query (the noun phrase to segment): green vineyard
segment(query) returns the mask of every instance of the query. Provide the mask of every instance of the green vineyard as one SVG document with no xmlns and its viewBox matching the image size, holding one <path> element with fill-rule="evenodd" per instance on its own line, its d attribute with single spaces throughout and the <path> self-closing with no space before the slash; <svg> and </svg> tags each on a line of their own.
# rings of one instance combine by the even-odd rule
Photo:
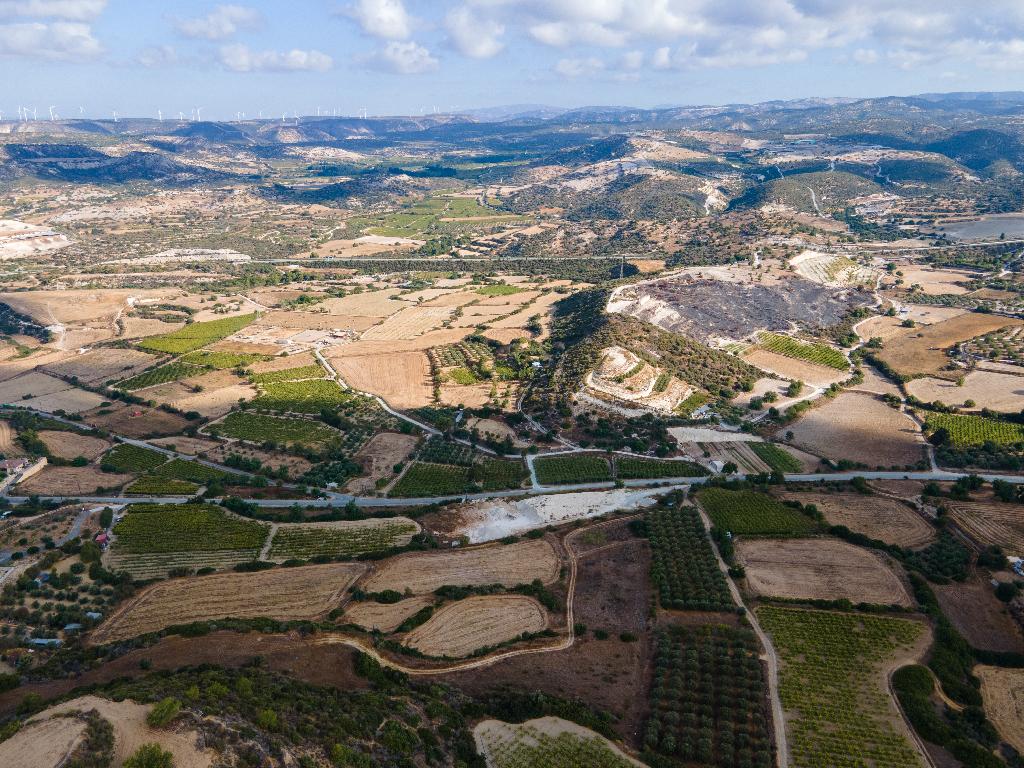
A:
<svg viewBox="0 0 1024 768">
<path fill-rule="evenodd" d="M 410 520 L 392 520 L 368 521 L 337 526 L 289 524 L 279 526 L 270 545 L 270 557 L 275 560 L 304 559 L 320 556 L 353 556 L 370 552 L 377 552 L 408 543 L 411 536 L 417 532 L 418 526 Z"/>
<path fill-rule="evenodd" d="M 752 491 L 736 491 L 719 488 L 707 488 L 701 490 L 696 496 L 716 527 L 735 534 L 796 535 L 812 532 L 816 524 L 807 516 L 767 495 Z"/>
<path fill-rule="evenodd" d="M 267 535 L 268 527 L 262 524 L 233 517 L 217 506 L 202 504 L 165 505 L 129 505 L 126 516 L 114 527 L 116 550 L 129 553 L 155 553 L 252 549 L 261 547 Z"/>
<path fill-rule="evenodd" d="M 611 480 L 612 476 L 610 464 L 605 458 L 599 456 L 587 454 L 577 454 L 573 455 L 549 457 L 535 459 L 534 465 L 539 483 L 546 485 L 552 485 L 585 483 Z"/>
<path fill-rule="evenodd" d="M 763 331 L 758 334 L 758 345 L 765 350 L 789 357 L 844 371 L 848 370 L 850 365 L 845 355 L 837 349 L 822 343 L 804 342 L 785 335 Z"/>
<path fill-rule="evenodd" d="M 1011 422 L 981 416 L 957 414 L 929 413 L 926 418 L 925 429 L 932 434 L 940 430 L 945 430 L 949 437 L 949 441 L 956 447 L 978 446 L 988 442 L 1000 445 L 1013 445 L 1024 443 L 1024 426 Z"/>
<path fill-rule="evenodd" d="M 138 346 L 143 349 L 171 354 L 182 354 L 194 351 L 237 332 L 251 323 L 256 318 L 256 314 L 249 314 L 205 322 L 195 322 L 173 332 L 149 338 L 139 342 Z"/>
</svg>

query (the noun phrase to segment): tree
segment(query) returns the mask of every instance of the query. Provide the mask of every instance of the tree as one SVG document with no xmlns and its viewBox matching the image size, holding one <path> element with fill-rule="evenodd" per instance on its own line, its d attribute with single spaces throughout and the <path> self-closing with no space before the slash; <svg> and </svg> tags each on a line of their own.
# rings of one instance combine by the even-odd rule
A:
<svg viewBox="0 0 1024 768">
<path fill-rule="evenodd" d="M 804 382 L 797 380 L 791 382 L 787 389 L 787 397 L 796 397 L 800 395 L 803 390 L 804 386 Z"/>
<path fill-rule="evenodd" d="M 167 697 L 157 703 L 147 715 L 146 720 L 149 726 L 155 728 L 161 728 L 169 724 L 180 713 L 181 707 L 180 701 L 172 697 Z"/>
<path fill-rule="evenodd" d="M 124 768 L 174 768 L 173 756 L 171 752 L 163 750 L 159 744 L 149 743 L 141 746 L 124 762 Z"/>
</svg>

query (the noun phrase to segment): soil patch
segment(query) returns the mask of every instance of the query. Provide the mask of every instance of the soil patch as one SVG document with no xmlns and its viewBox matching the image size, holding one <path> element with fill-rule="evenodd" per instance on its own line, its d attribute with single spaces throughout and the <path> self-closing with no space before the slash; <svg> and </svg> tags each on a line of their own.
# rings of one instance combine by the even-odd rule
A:
<svg viewBox="0 0 1024 768">
<path fill-rule="evenodd" d="M 932 585 L 943 611 L 950 621 L 972 646 L 985 650 L 1022 653 L 1024 649 L 1024 639 L 1018 626 L 1003 603 L 995 596 L 992 588 L 979 576 L 974 576 L 964 583 L 955 582 L 945 585 Z"/>
<path fill-rule="evenodd" d="M 913 548 L 926 545 L 935 539 L 935 530 L 917 513 L 898 501 L 879 496 L 868 496 L 857 494 L 782 493 L 781 498 L 816 505 L 829 524 L 845 526 L 851 530 L 894 545 Z"/>
</svg>

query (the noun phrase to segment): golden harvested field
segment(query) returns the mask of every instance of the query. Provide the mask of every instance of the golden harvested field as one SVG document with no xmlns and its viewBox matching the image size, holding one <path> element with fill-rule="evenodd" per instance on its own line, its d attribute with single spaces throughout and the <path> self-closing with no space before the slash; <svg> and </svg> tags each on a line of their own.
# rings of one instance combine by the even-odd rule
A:
<svg viewBox="0 0 1024 768">
<path fill-rule="evenodd" d="M 356 356 L 333 357 L 331 361 L 341 378 L 353 388 L 380 396 L 393 408 L 414 408 L 429 405 L 433 400 L 433 389 L 428 358 L 423 352 L 398 352 Z"/>
<path fill-rule="evenodd" d="M 137 339 L 171 332 L 184 327 L 184 323 L 169 323 L 157 319 L 139 318 L 129 316 L 121 319 L 124 329 L 122 337 L 126 339 Z"/>
<path fill-rule="evenodd" d="M 37 410 L 51 413 L 62 410 L 70 414 L 77 414 L 97 407 L 105 400 L 100 395 L 81 389 L 71 387 L 67 389 L 34 398 L 23 403 Z"/>
<path fill-rule="evenodd" d="M 118 488 L 133 479 L 133 475 L 102 472 L 96 464 L 83 467 L 63 466 L 48 466 L 17 485 L 17 493 L 64 496 L 94 495 L 101 488 L 111 489 Z"/>
<path fill-rule="evenodd" d="M 433 598 L 429 596 L 418 596 L 405 599 L 393 604 L 360 601 L 349 603 L 342 618 L 344 622 L 354 624 L 368 630 L 378 630 L 384 632 L 392 632 L 406 619 L 413 615 L 421 609 L 433 603 Z"/>
<path fill-rule="evenodd" d="M 875 368 L 870 365 L 865 364 L 860 368 L 864 379 L 861 383 L 852 387 L 853 391 L 859 391 L 868 393 L 886 395 L 884 394 L 900 395 L 899 388 L 893 383 L 878 372 Z"/>
<path fill-rule="evenodd" d="M 978 278 L 978 274 L 966 271 L 914 266 L 904 266 L 900 270 L 906 286 L 920 285 L 923 292 L 930 295 L 939 295 L 944 294 L 961 295 L 967 293 L 969 289 L 962 285 Z"/>
<path fill-rule="evenodd" d="M 365 571 L 366 565 L 355 563 L 334 563 L 249 573 L 228 573 L 163 581 L 145 589 L 115 611 L 91 636 L 91 643 L 100 644 L 121 640 L 156 631 L 168 626 L 229 617 L 240 618 L 268 617 L 279 620 L 312 619 L 336 606 L 347 589 Z"/>
<path fill-rule="evenodd" d="M 10 738 L 0 743 L 0 765 L 21 768 L 60 768 L 80 742 L 86 730 L 86 725 L 84 721 L 72 718 L 53 718 L 35 722 L 20 729 Z"/>
<path fill-rule="evenodd" d="M 843 525 L 851 530 L 894 545 L 913 548 L 926 545 L 935 539 L 935 530 L 921 516 L 899 501 L 880 496 L 866 496 L 861 494 L 783 493 L 780 498 L 799 501 L 805 504 L 815 504 L 830 525 Z"/>
<path fill-rule="evenodd" d="M 385 318 L 404 308 L 410 306 L 409 302 L 395 297 L 401 292 L 399 288 L 388 288 L 380 291 L 367 291 L 356 293 L 340 298 L 329 298 L 317 305 L 332 315 Z"/>
<path fill-rule="evenodd" d="M 134 438 L 142 438 L 154 436 L 179 435 L 191 422 L 180 416 L 146 406 L 115 403 L 108 407 L 102 407 L 84 414 L 85 422 L 116 434 Z"/>
<path fill-rule="evenodd" d="M 533 316 L 540 315 L 545 321 L 545 329 L 549 312 L 552 305 L 566 296 L 558 293 L 549 293 L 538 298 L 534 302 L 508 317 L 494 323 L 495 328 L 520 328 L 525 326 Z"/>
<path fill-rule="evenodd" d="M 121 766 L 142 744 L 157 743 L 172 754 L 174 768 L 209 768 L 214 762 L 216 755 L 211 749 L 197 749 L 196 744 L 198 734 L 194 731 L 181 731 L 177 729 L 152 729 L 145 721 L 153 705 L 141 704 L 127 700 L 116 702 L 96 696 L 90 695 L 77 698 L 47 710 L 33 719 L 56 716 L 66 713 L 96 711 L 114 727 L 114 745 L 113 766 Z"/>
<path fill-rule="evenodd" d="M 127 308 L 129 297 L 140 298 L 144 297 L 167 298 L 177 296 L 180 292 L 175 289 L 84 289 L 78 290 L 33 291 L 0 294 L 0 302 L 7 304 L 19 313 L 28 315 L 44 325 L 58 323 L 69 325 L 102 322 L 112 322 L 118 311 Z"/>
<path fill-rule="evenodd" d="M 189 455 L 199 455 L 218 447 L 219 443 L 215 441 L 206 439 L 183 436 L 173 436 L 175 437 L 159 438 L 150 441 L 155 445 Z"/>
<path fill-rule="evenodd" d="M 907 311 L 906 317 L 912 320 L 916 323 L 930 325 L 961 316 L 967 313 L 967 310 L 961 308 L 926 305 L 922 305 L 909 304 L 903 306 Z"/>
<path fill-rule="evenodd" d="M 238 455 L 243 457 L 260 461 L 263 465 L 275 470 L 285 466 L 293 478 L 301 476 L 311 468 L 312 464 L 304 458 L 282 453 L 264 451 L 239 442 L 234 442 L 224 445 L 220 445 L 205 453 L 205 459 L 222 464 L 229 455 Z"/>
<path fill-rule="evenodd" d="M 411 339 L 399 340 L 360 340 L 331 348 L 324 354 L 330 359 L 368 355 L 418 351 L 424 351 L 432 347 L 457 343 L 473 333 L 472 328 L 458 328 L 454 327 L 433 330 Z"/>
<path fill-rule="evenodd" d="M 355 494 L 373 491 L 378 480 L 391 477 L 394 473 L 393 468 L 398 463 L 406 461 L 418 443 L 418 438 L 414 435 L 407 435 L 391 432 L 383 432 L 375 435 L 352 457 L 363 469 L 363 475 L 353 479 L 346 485 L 346 491 Z"/>
<path fill-rule="evenodd" d="M 933 589 L 944 614 L 955 627 L 973 647 L 985 650 L 1018 653 L 1024 652 L 1024 636 L 1021 629 L 1003 602 L 997 598 L 989 581 L 979 573 L 971 576 L 964 582 L 951 581 L 947 584 L 934 584 Z"/>
<path fill-rule="evenodd" d="M 849 377 L 848 373 L 829 367 L 814 364 L 781 355 L 762 349 L 755 349 L 742 357 L 746 362 L 771 374 L 792 380 L 799 380 L 816 387 L 827 387 L 833 383 L 843 381 Z"/>
<path fill-rule="evenodd" d="M 999 502 L 969 502 L 951 500 L 945 504 L 954 522 L 969 536 L 982 545 L 998 545 L 1011 554 L 1024 553 L 1024 506 Z"/>
<path fill-rule="evenodd" d="M 916 379 L 905 384 L 908 393 L 925 402 L 940 401 L 945 404 L 963 407 L 966 400 L 973 400 L 975 405 L 965 410 L 980 410 L 987 407 L 992 410 L 1007 412 L 1018 412 L 1024 409 L 1024 377 L 1000 372 L 975 370 L 968 374 L 965 378 L 963 386 L 957 386 L 956 382 L 931 377 Z"/>
<path fill-rule="evenodd" d="M 835 539 L 812 538 L 808 539 L 740 539 L 736 544 L 737 557 L 746 570 L 746 587 L 756 595 L 794 599 L 834 600 L 847 599 L 855 603 L 894 604 L 909 607 L 915 604 L 900 578 L 882 555 Z"/>
<path fill-rule="evenodd" d="M 20 403 L 26 395 L 36 398 L 53 393 L 69 389 L 70 385 L 58 378 L 34 371 L 16 377 L 0 383 L 0 402 L 14 404 L 20 404 L 33 405 L 28 402 Z"/>
<path fill-rule="evenodd" d="M 917 425 L 906 415 L 890 407 L 874 396 L 856 392 L 846 392 L 818 407 L 811 409 L 795 422 L 779 431 L 780 440 L 789 430 L 793 432 L 793 444 L 812 453 L 834 460 L 844 459 L 872 467 L 904 467 L 918 463 L 924 457 L 924 443 Z"/>
<path fill-rule="evenodd" d="M 402 309 L 379 324 L 374 326 L 363 332 L 361 339 L 366 340 L 403 340 L 415 338 L 431 330 L 439 328 L 451 316 L 453 309 L 449 307 L 430 307 L 416 306 Z"/>
<path fill-rule="evenodd" d="M 259 323 L 246 330 L 250 333 L 260 327 L 269 328 L 273 327 L 297 330 L 311 330 L 348 329 L 356 331 L 362 331 L 375 325 L 380 319 L 373 317 L 354 316 L 350 317 L 334 314 L 329 314 L 313 311 L 287 311 L 275 310 L 264 315 Z"/>
<path fill-rule="evenodd" d="M 7 458 L 17 458 L 25 455 L 25 452 L 17 442 L 15 431 L 6 420 L 0 420 L 0 452 Z"/>
<path fill-rule="evenodd" d="M 43 370 L 64 377 L 75 377 L 88 384 L 104 383 L 110 380 L 118 380 L 132 376 L 157 362 L 158 357 L 138 350 L 130 349 L 97 349 L 46 365 Z"/>
<path fill-rule="evenodd" d="M 471 291 L 444 291 L 443 293 L 435 294 L 433 298 L 426 299 L 423 303 L 424 306 L 441 307 L 448 307 L 465 306 L 482 298 L 477 294 Z M 410 294 L 404 298 L 415 300 L 417 294 Z M 418 293 L 426 293 L 426 291 L 422 291 Z"/>
<path fill-rule="evenodd" d="M 900 375 L 909 376 L 925 374 L 954 380 L 961 372 L 941 370 L 950 362 L 945 351 L 956 344 L 1005 327 L 1023 325 L 1024 321 L 1013 318 L 971 312 L 919 329 L 914 332 L 889 341 L 876 355 L 879 359 Z"/>
<path fill-rule="evenodd" d="M 878 338 L 885 341 L 910 333 L 912 329 L 902 327 L 902 321 L 897 317 L 883 316 L 870 317 L 856 325 L 856 331 L 859 337 L 865 341 L 872 338 Z"/>
<path fill-rule="evenodd" d="M 547 617 L 543 608 L 532 598 L 519 595 L 473 596 L 445 606 L 434 614 L 428 621 L 407 635 L 404 644 L 430 656 L 464 657 L 478 649 L 492 646 L 515 638 L 525 632 L 539 632 L 547 626 Z"/>
<path fill-rule="evenodd" d="M 110 443 L 103 439 L 67 431 L 59 431 L 43 430 L 37 434 L 53 455 L 65 459 L 73 459 L 79 456 L 84 456 L 91 461 L 99 456 L 110 447 Z"/>
<path fill-rule="evenodd" d="M 428 594 L 445 585 L 469 586 L 500 583 L 506 586 L 513 586 L 539 579 L 545 583 L 552 583 L 558 576 L 560 560 L 552 545 L 543 538 L 509 545 L 490 546 L 443 552 L 415 553 L 400 555 L 384 562 L 367 580 L 363 586 L 364 591 L 375 592 L 390 589 L 404 591 L 407 587 L 415 594 Z"/>
<path fill-rule="evenodd" d="M 981 665 L 973 670 L 975 675 L 980 679 L 985 711 L 1002 738 L 1019 752 L 1024 753 L 1024 670 L 992 667 Z"/>
<path fill-rule="evenodd" d="M 273 372 L 316 364 L 316 357 L 311 353 L 306 352 L 295 354 L 278 356 L 270 360 L 262 361 L 250 364 L 247 368 L 254 373 L 262 373 Z"/>
<path fill-rule="evenodd" d="M 240 399 L 251 400 L 258 394 L 258 390 L 244 379 L 240 378 L 231 370 L 219 370 L 206 373 L 199 376 L 187 379 L 182 383 L 192 390 L 170 401 L 172 405 L 183 412 L 195 411 L 206 417 L 215 418 L 225 414 L 232 408 L 237 406 Z"/>
</svg>

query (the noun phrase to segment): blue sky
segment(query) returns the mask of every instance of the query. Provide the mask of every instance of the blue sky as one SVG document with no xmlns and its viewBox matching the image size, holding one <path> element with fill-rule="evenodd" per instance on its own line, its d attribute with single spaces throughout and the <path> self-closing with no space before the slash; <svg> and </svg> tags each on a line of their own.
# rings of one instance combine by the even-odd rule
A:
<svg viewBox="0 0 1024 768">
<path fill-rule="evenodd" d="M 89 116 L 178 114 L 203 106 L 203 118 L 315 113 L 317 107 L 329 113 L 403 114 L 517 103 L 543 103 L 568 107 L 592 104 L 714 104 L 812 96 L 869 96 L 957 90 L 1024 89 L 1024 1 L 902 0 L 432 0 L 290 0 L 286 2 L 146 2 L 142 0 L 0 0 L 0 111 L 10 120 L 19 105 L 33 106 L 42 118 L 53 105 L 60 117 Z"/>
</svg>

